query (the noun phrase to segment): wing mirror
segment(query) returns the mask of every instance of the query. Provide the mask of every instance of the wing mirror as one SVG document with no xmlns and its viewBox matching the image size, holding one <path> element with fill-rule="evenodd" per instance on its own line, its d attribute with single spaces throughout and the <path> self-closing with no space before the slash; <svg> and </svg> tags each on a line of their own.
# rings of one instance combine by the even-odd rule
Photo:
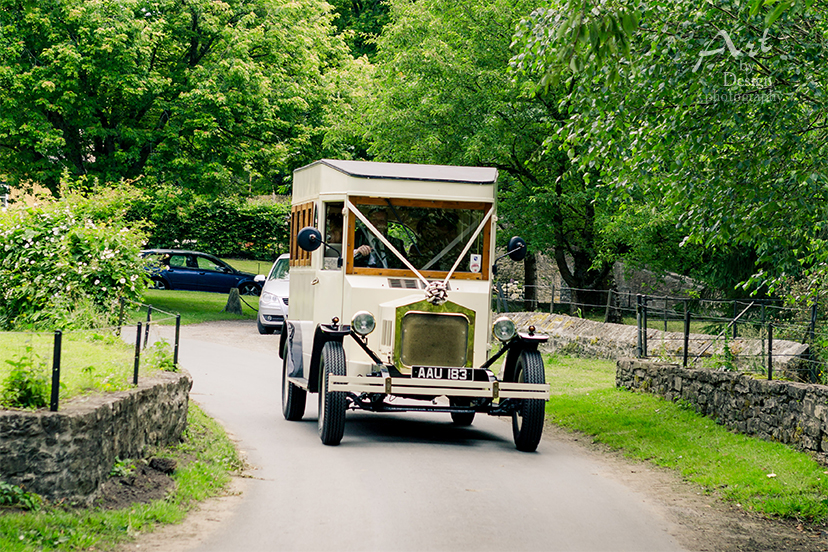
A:
<svg viewBox="0 0 828 552">
<path fill-rule="evenodd" d="M 497 275 L 497 262 L 508 255 L 513 261 L 518 262 L 523 261 L 527 254 L 527 249 L 525 240 L 517 236 L 513 236 L 509 241 L 507 245 L 507 252 L 504 254 L 496 258 L 492 266 L 492 271 L 493 275 Z"/>
<path fill-rule="evenodd" d="M 297 243 L 301 249 L 311 252 L 316 250 L 322 245 L 336 252 L 338 257 L 337 267 L 342 267 L 342 257 L 338 250 L 322 240 L 322 235 L 320 231 L 314 227 L 309 226 L 301 229 L 297 235 Z"/>
</svg>

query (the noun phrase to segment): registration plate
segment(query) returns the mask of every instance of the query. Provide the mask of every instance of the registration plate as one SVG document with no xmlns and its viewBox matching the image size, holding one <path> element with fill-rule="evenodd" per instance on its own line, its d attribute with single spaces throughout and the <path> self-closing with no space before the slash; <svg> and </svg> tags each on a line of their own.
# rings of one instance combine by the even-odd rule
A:
<svg viewBox="0 0 828 552">
<path fill-rule="evenodd" d="M 474 370 L 469 368 L 430 367 L 412 367 L 412 378 L 445 380 L 462 381 L 474 381 Z"/>
</svg>

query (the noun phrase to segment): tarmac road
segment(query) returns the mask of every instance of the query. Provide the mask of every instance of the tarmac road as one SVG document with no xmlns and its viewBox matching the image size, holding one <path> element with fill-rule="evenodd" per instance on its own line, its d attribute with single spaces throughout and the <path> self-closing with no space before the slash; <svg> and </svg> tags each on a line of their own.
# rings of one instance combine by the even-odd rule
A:
<svg viewBox="0 0 828 552">
<path fill-rule="evenodd" d="M 316 433 L 316 395 L 309 395 L 303 422 L 287 422 L 281 415 L 278 336 L 258 336 L 254 322 L 186 327 L 182 333 L 179 362 L 194 376 L 191 398 L 232 432 L 255 469 L 234 514 L 198 542 L 194 550 L 207 551 L 442 550 L 682 551 L 660 504 L 609 476 L 600 462 L 567 443 L 544 437 L 536 453 L 519 453 L 514 447 L 509 420 L 478 415 L 472 427 L 455 427 L 447 414 L 379 414 L 348 412 L 343 442 L 335 448 L 322 445 Z"/>
</svg>

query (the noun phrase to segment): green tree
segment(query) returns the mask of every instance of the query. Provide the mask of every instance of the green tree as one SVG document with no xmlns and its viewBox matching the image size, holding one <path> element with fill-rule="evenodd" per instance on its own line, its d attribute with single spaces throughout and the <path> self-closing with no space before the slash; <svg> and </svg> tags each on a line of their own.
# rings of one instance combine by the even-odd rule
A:
<svg viewBox="0 0 828 552">
<path fill-rule="evenodd" d="M 372 60 L 376 52 L 375 40 L 381 33 L 383 28 L 389 21 L 389 12 L 387 0 L 330 0 L 338 16 L 335 22 L 338 31 L 342 34 L 354 57 L 360 57 L 364 55 Z"/>
<path fill-rule="evenodd" d="M 755 257 L 754 277 L 743 277 L 747 288 L 756 292 L 806 270 L 822 270 L 828 260 L 826 213 L 828 142 L 828 71 L 824 62 L 828 47 L 828 10 L 823 2 L 797 1 L 727 0 L 705 3 L 688 0 L 659 0 L 652 2 L 584 2 L 572 0 L 532 12 L 518 29 L 516 41 L 521 49 L 511 62 L 518 71 L 537 77 L 542 89 L 563 82 L 571 93 L 563 100 L 581 115 L 562 126 L 555 135 L 570 144 L 572 161 L 582 167 L 600 162 L 602 185 L 622 202 L 643 204 L 670 217 L 680 226 L 684 244 L 697 244 L 709 250 L 748 252 Z"/>
<path fill-rule="evenodd" d="M 527 258 L 527 289 L 531 303 L 536 283 L 533 279 L 534 253 L 553 249 L 560 272 L 571 287 L 581 289 L 606 289 L 612 263 L 596 262 L 596 226 L 602 218 L 602 203 L 595 203 L 595 180 L 585 171 L 574 171 L 565 154 L 553 144 L 543 142 L 569 117 L 556 104 L 561 91 L 535 95 L 530 81 L 513 82 L 507 71 L 513 28 L 532 5 L 530 1 L 490 0 L 399 0 L 391 3 L 391 19 L 379 40 L 376 66 L 361 129 L 349 129 L 355 133 L 361 131 L 370 143 L 369 152 L 379 159 L 406 162 L 478 165 L 496 167 L 500 172 L 502 238 L 519 232 L 530 243 L 530 254 Z"/>
<path fill-rule="evenodd" d="M 326 103 L 335 91 L 327 75 L 347 58 L 347 48 L 334 33 L 329 6 L 320 0 L 188 0 L 125 0 L 117 2 L 92 2 L 84 0 L 45 0 L 39 3 L 0 0 L 0 170 L 14 186 L 25 180 L 39 181 L 57 192 L 61 174 L 96 176 L 107 182 L 144 177 L 209 193 L 269 191 L 288 180 L 292 169 L 319 156 Z"/>
</svg>

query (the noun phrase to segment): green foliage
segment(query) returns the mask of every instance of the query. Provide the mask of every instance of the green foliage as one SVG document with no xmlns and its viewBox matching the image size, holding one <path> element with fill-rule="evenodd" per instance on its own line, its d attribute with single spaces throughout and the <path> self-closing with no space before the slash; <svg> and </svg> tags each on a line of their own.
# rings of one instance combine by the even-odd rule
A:
<svg viewBox="0 0 828 552">
<path fill-rule="evenodd" d="M 289 249 L 289 202 L 252 201 L 230 196 L 214 198 L 196 195 L 189 191 L 169 186 L 161 186 L 144 192 L 129 203 L 126 217 L 131 220 L 146 221 L 149 225 L 147 248 L 175 248 L 194 249 L 220 256 L 260 259 L 274 259 Z"/>
<path fill-rule="evenodd" d="M 740 276 L 750 292 L 779 285 L 780 279 L 810 269 L 824 276 L 828 250 L 825 246 L 826 161 L 828 152 L 827 96 L 828 76 L 824 62 L 828 24 L 826 4 L 808 1 L 740 2 L 736 0 L 700 4 L 693 0 L 622 3 L 566 0 L 554 8 L 535 11 L 519 28 L 515 41 L 518 49 L 512 63 L 518 74 L 534 78 L 540 91 L 556 82 L 565 83 L 568 91 L 562 102 L 580 116 L 571 118 L 552 135 L 566 143 L 573 162 L 582 167 L 600 167 L 604 194 L 623 204 L 645 205 L 677 223 L 683 243 L 710 249 L 751 251 L 754 258 L 753 276 Z"/>
<path fill-rule="evenodd" d="M 334 33 L 330 6 L 320 0 L 194 0 L 189 2 L 128 0 L 116 3 L 79 0 L 50 0 L 37 4 L 0 1 L 0 169 L 14 187 L 29 180 L 41 181 L 55 192 L 64 166 L 75 175 L 94 175 L 107 182 L 146 176 L 146 181 L 166 182 L 218 195 L 230 191 L 267 193 L 289 180 L 291 169 L 319 157 L 326 103 L 336 93 L 327 76 L 348 59 L 346 45 Z"/>
<path fill-rule="evenodd" d="M 354 57 L 366 56 L 372 60 L 376 52 L 376 40 L 389 20 L 388 10 L 388 3 L 383 0 L 329 0 L 338 16 L 335 21 L 336 28 L 344 38 Z"/>
<path fill-rule="evenodd" d="M 128 459 L 122 460 L 117 457 L 115 463 L 109 473 L 109 477 L 127 477 L 133 474 L 135 470 L 135 466 L 134 461 Z"/>
<path fill-rule="evenodd" d="M 49 403 L 51 388 L 46 365 L 34 352 L 31 345 L 27 345 L 24 352 L 15 359 L 4 361 L 11 366 L 11 371 L 0 387 L 0 406 L 11 408 L 35 409 L 47 406 Z"/>
<path fill-rule="evenodd" d="M 41 508 L 43 501 L 39 495 L 27 492 L 17 486 L 0 481 L 0 507 L 5 506 L 14 506 L 31 511 L 37 511 Z"/>
<path fill-rule="evenodd" d="M 164 339 L 155 342 L 146 349 L 143 354 L 144 359 L 152 369 L 158 369 L 171 372 L 177 372 L 178 368 L 173 361 L 172 346 Z"/>
<path fill-rule="evenodd" d="M 114 321 L 119 299 L 133 300 L 138 298 L 146 285 L 139 255 L 143 234 L 127 226 L 117 214 L 120 210 L 112 205 L 108 196 L 92 196 L 88 198 L 67 190 L 64 199 L 27 208 L 13 208 L 0 214 L 0 279 L 3 283 L 3 299 L 0 303 L 0 329 L 35 327 L 41 329 L 103 326 Z"/>
</svg>

